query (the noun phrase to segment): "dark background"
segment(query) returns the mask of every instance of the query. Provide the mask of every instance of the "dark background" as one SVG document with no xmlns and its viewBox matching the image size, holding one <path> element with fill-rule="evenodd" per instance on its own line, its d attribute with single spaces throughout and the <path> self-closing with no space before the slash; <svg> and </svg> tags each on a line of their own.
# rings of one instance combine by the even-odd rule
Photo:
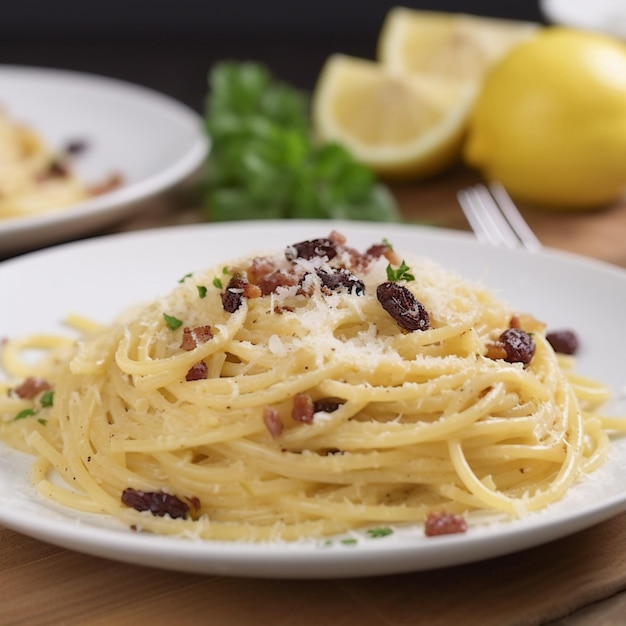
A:
<svg viewBox="0 0 626 626">
<path fill-rule="evenodd" d="M 170 95 L 201 112 L 206 92 L 206 75 L 212 64 L 223 59 L 252 59 L 265 62 L 277 76 L 304 89 L 311 89 L 326 57 L 333 52 L 341 52 L 374 59 L 378 33 L 387 11 L 400 3 L 370 0 L 319 1 L 202 0 L 14 0 L 4 3 L 0 11 L 0 63 L 62 68 L 111 76 L 153 88 Z M 542 21 L 542 15 L 535 0 L 454 0 L 437 2 L 414 1 L 399 4 L 420 9 L 470 13 L 489 16 Z"/>
</svg>

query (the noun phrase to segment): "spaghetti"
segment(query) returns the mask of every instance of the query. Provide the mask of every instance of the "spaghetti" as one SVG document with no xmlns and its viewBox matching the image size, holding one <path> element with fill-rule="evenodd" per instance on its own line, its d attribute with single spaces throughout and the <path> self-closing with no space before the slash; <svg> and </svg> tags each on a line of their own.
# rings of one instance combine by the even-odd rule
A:
<svg viewBox="0 0 626 626">
<path fill-rule="evenodd" d="M 593 412 L 607 399 L 607 388 L 572 374 L 570 358 L 557 355 L 546 338 L 544 326 L 530 315 L 517 314 L 485 288 L 476 286 L 427 259 L 401 259 L 385 241 L 362 253 L 352 249 L 338 232 L 327 237 L 288 246 L 284 251 L 248 258 L 184 277 L 168 296 L 130 311 L 108 327 L 94 328 L 78 320 L 83 330 L 79 341 L 42 336 L 8 342 L 3 351 L 5 367 L 12 375 L 0 400 L 1 436 L 12 446 L 35 455 L 31 478 L 41 494 L 73 509 L 110 514 L 131 527 L 151 532 L 225 540 L 261 540 L 319 537 L 375 525 L 422 523 L 438 512 L 464 517 L 482 511 L 514 518 L 546 507 L 603 462 L 609 447 L 608 429 L 623 428 L 623 422 Z M 23 361 L 22 351 L 42 346 L 47 354 L 36 366 Z"/>
<path fill-rule="evenodd" d="M 54 152 L 39 135 L 30 127 L 12 120 L 0 106 L 0 219 L 22 217 L 43 213 L 68 207 L 79 203 L 91 197 L 119 186 L 121 179 L 116 175 L 94 187 L 87 186 L 73 171 L 69 153 Z"/>
</svg>

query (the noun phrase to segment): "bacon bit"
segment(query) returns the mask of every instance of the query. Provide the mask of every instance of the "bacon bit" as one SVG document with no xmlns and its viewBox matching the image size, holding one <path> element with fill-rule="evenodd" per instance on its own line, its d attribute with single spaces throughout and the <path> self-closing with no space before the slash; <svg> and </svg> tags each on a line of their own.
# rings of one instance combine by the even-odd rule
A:
<svg viewBox="0 0 626 626">
<path fill-rule="evenodd" d="M 247 298 L 258 297 L 275 293 L 278 287 L 291 287 L 297 285 L 302 278 L 302 272 L 299 272 L 295 269 L 288 270 L 282 269 L 277 269 L 275 264 L 272 260 L 265 257 L 256 257 L 251 264 L 246 270 L 247 279 L 251 286 L 249 292 L 243 294 Z"/>
<path fill-rule="evenodd" d="M 183 328 L 183 335 L 180 346 L 181 349 L 188 351 L 195 349 L 199 344 L 203 344 L 210 340 L 213 336 L 212 330 L 210 325 L 203 325 L 191 329 L 188 327 Z"/>
<path fill-rule="evenodd" d="M 197 496 L 193 496 L 191 497 L 186 497 L 185 499 L 196 512 L 200 510 L 201 506 L 201 502 L 199 498 Z"/>
<path fill-rule="evenodd" d="M 284 428 L 284 425 L 277 410 L 267 405 L 263 410 L 263 421 L 272 438 L 273 439 L 277 439 L 281 434 Z"/>
<path fill-rule="evenodd" d="M 389 263 L 396 266 L 400 265 L 402 261 L 395 251 L 387 244 L 382 243 L 371 245 L 366 252 L 366 256 L 372 259 L 377 259 L 384 256 Z"/>
<path fill-rule="evenodd" d="M 384 255 L 389 248 L 387 244 L 380 243 L 378 244 L 374 244 L 369 247 L 366 251 L 366 256 L 371 257 L 377 259 Z"/>
<path fill-rule="evenodd" d="M 341 233 L 333 229 L 327 239 L 336 245 L 337 253 L 340 253 L 345 259 L 347 256 L 346 264 L 346 268 L 359 269 L 364 269 L 367 265 L 368 261 L 365 255 L 353 247 L 346 246 L 347 238 Z"/>
<path fill-rule="evenodd" d="M 276 266 L 273 260 L 267 257 L 255 257 L 248 268 L 245 270 L 249 281 L 254 284 L 258 285 L 269 275 L 275 270 Z"/>
<path fill-rule="evenodd" d="M 462 516 L 441 511 L 443 512 L 433 512 L 429 513 L 424 527 L 425 535 L 430 537 L 447 534 L 463 533 L 467 531 L 467 522 Z"/>
<path fill-rule="evenodd" d="M 303 393 L 299 393 L 295 395 L 293 402 L 292 417 L 295 421 L 308 424 L 312 423 L 315 411 L 313 401 L 310 395 Z"/>
<path fill-rule="evenodd" d="M 197 343 L 195 338 L 192 334 L 192 330 L 188 327 L 184 327 L 183 334 L 180 346 L 181 350 L 190 351 L 197 347 Z"/>
<path fill-rule="evenodd" d="M 298 275 L 294 272 L 288 272 L 284 270 L 277 270 L 264 277 L 265 278 L 258 283 L 259 290 L 260 288 L 262 295 L 268 295 L 272 293 L 275 293 L 278 287 L 288 287 L 297 285 L 300 279 Z"/>
<path fill-rule="evenodd" d="M 221 295 L 222 303 L 223 307 L 226 312 L 233 313 L 241 306 L 244 297 L 249 299 L 261 297 L 262 293 L 259 287 L 250 283 L 247 279 L 239 274 L 235 274 L 230 280 L 225 291 Z"/>
<path fill-rule="evenodd" d="M 507 358 L 507 353 L 504 344 L 501 342 L 491 342 L 486 345 L 486 351 L 485 356 L 490 359 L 495 360 L 503 360 Z"/>
<path fill-rule="evenodd" d="M 204 325 L 193 328 L 193 333 L 198 343 L 202 344 L 208 341 L 213 338 L 213 333 L 210 325 Z"/>
<path fill-rule="evenodd" d="M 308 275 L 305 273 L 302 277 L 297 291 L 297 295 L 307 297 L 311 297 L 315 290 L 315 285 L 313 281 L 304 281 Z"/>
<path fill-rule="evenodd" d="M 328 239 L 334 243 L 339 246 L 343 246 L 346 243 L 347 239 L 343 234 L 338 231 L 334 230 L 333 229 L 329 235 Z"/>
<path fill-rule="evenodd" d="M 208 368 L 204 361 L 199 361 L 190 368 L 186 375 L 186 381 L 190 382 L 193 381 L 202 380 L 207 378 Z"/>
<path fill-rule="evenodd" d="M 38 176 L 37 177 L 37 181 L 43 181 L 55 178 L 66 178 L 69 174 L 69 169 L 62 161 L 58 160 L 52 160 L 48 165 L 47 169 Z"/>
<path fill-rule="evenodd" d="M 95 185 L 90 186 L 89 191 L 90 195 L 97 196 L 102 194 L 107 193 L 120 187 L 123 183 L 123 178 L 120 174 L 116 173 L 110 175 L 107 179 Z"/>
<path fill-rule="evenodd" d="M 262 293 L 261 289 L 256 285 L 249 282 L 246 282 L 244 286 L 243 296 L 248 299 L 252 299 L 261 297 Z"/>
<path fill-rule="evenodd" d="M 51 389 L 51 385 L 44 379 L 33 377 L 27 377 L 22 383 L 13 389 L 13 390 L 17 396 L 23 399 L 33 399 L 41 392 Z"/>
<path fill-rule="evenodd" d="M 366 269 L 369 261 L 363 254 L 354 248 L 346 246 L 341 248 L 342 255 L 345 259 L 346 255 L 348 258 L 348 260 L 346 267 L 352 269 L 359 271 L 362 271 Z"/>
<path fill-rule="evenodd" d="M 121 494 L 121 499 L 122 503 L 138 511 L 150 511 L 152 515 L 162 517 L 168 515 L 172 518 L 186 518 L 189 512 L 189 506 L 176 496 L 160 492 L 146 492 L 127 487 Z"/>
<path fill-rule="evenodd" d="M 295 308 L 288 306 L 277 306 L 279 305 L 275 306 L 273 310 L 275 314 L 281 314 L 281 315 L 285 312 L 294 312 Z"/>
</svg>

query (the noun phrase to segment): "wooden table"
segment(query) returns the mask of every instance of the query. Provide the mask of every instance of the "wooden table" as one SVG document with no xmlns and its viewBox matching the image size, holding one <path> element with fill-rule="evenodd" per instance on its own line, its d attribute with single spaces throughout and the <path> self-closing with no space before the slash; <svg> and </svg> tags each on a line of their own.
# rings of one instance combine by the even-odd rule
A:
<svg viewBox="0 0 626 626">
<path fill-rule="evenodd" d="M 48 545 L 6 529 L 0 529 L 0 624 L 117 624 L 201 623 L 266 626 L 281 624 L 311 626 L 323 623 L 347 626 L 397 626 L 413 624 L 474 624 L 491 625 L 556 623 L 562 626 L 626 624 L 626 512 L 615 518 L 567 538 L 523 552 L 468 565 L 412 574 L 358 579 L 310 581 L 259 580 L 175 573 L 114 562 Z M 547 213 L 523 207 L 527 219 L 545 245 L 588 255 L 626 268 L 626 201 L 597 212 L 576 214 Z M 456 202 L 456 190 L 478 179 L 472 172 L 459 168 L 430 182 L 393 187 L 406 218 L 467 231 L 468 226 Z M 185 194 L 172 193 L 156 202 L 151 209 L 106 231 L 115 232 L 203 220 L 202 210 L 185 204 Z"/>
</svg>

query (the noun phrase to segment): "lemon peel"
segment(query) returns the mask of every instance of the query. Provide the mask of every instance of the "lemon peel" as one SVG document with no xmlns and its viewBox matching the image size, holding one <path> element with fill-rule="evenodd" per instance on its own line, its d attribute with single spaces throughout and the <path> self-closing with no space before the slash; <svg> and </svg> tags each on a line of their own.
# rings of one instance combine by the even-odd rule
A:
<svg viewBox="0 0 626 626">
<path fill-rule="evenodd" d="M 493 67 L 487 75 L 468 123 L 468 137 L 463 150 L 463 157 L 467 164 L 481 171 L 485 178 L 501 182 L 516 199 L 552 209 L 577 210 L 601 207 L 617 199 L 626 190 L 626 46 L 608 36 L 561 27 L 548 27 L 532 39 L 518 46 Z"/>
</svg>

